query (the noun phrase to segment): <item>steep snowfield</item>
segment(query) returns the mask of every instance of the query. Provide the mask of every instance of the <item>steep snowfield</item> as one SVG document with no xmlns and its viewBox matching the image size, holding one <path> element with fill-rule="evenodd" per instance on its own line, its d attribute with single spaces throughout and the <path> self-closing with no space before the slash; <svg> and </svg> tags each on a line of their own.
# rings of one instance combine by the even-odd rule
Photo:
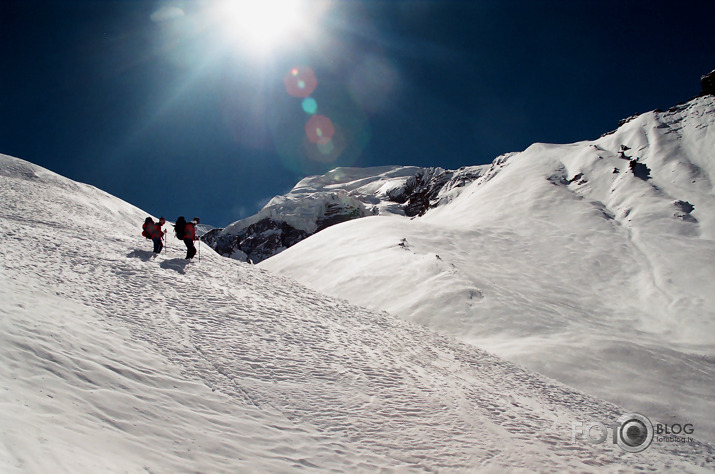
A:
<svg viewBox="0 0 715 474">
<path fill-rule="evenodd" d="M 240 470 L 283 472 L 303 467 L 325 470 L 373 471 L 383 468 L 443 469 L 500 471 L 506 468 L 548 472 L 635 469 L 697 471 L 713 468 L 714 448 L 700 443 L 675 446 L 657 443 L 641 454 L 627 454 L 611 444 L 598 445 L 571 439 L 573 423 L 613 422 L 623 410 L 417 325 L 315 293 L 293 281 L 220 256 L 204 248 L 199 262 L 186 263 L 180 242 L 169 238 L 169 252 L 153 258 L 147 241 L 140 237 L 142 211 L 90 186 L 75 183 L 27 162 L 0 155 L 0 227 L 3 237 L 0 258 L 0 472 L 236 472 Z"/>
<path fill-rule="evenodd" d="M 715 441 L 715 285 L 715 98 L 702 97 L 668 111 L 643 114 L 598 140 L 565 145 L 535 144 L 523 152 L 498 159 L 490 171 L 462 191 L 452 202 L 429 211 L 423 218 L 373 217 L 336 225 L 261 263 L 261 267 L 294 277 L 314 289 L 374 309 L 384 310 L 473 344 L 587 392 L 664 421 L 695 423 L 698 438 Z"/>
</svg>

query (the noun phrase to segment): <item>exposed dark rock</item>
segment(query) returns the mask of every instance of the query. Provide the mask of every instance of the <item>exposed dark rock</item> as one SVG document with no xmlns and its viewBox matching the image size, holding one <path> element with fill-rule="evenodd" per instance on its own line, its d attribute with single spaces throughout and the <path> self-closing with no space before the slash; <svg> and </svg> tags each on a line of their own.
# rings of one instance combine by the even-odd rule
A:
<svg viewBox="0 0 715 474">
<path fill-rule="evenodd" d="M 628 150 L 631 148 L 626 145 L 624 145 L 622 144 L 618 153 L 618 157 L 622 159 L 625 159 L 630 160 L 631 158 L 630 156 L 626 155 L 627 150 Z"/>
<path fill-rule="evenodd" d="M 236 234 L 223 235 L 219 233 L 224 229 L 214 229 L 203 236 L 201 239 L 220 254 L 228 257 L 234 256 L 239 252 L 246 254 L 247 258 L 254 263 L 258 263 L 272 256 L 304 239 L 310 235 L 306 232 L 295 228 L 285 222 L 265 218 L 243 229 Z"/>
<path fill-rule="evenodd" d="M 578 185 L 582 185 L 586 183 L 587 181 L 585 178 L 583 173 L 579 173 L 569 180 L 568 181 L 569 184 L 576 182 Z"/>
<path fill-rule="evenodd" d="M 679 200 L 674 202 L 674 206 L 681 212 L 686 214 L 690 214 L 694 209 L 694 206 L 690 203 L 686 201 Z"/>
<path fill-rule="evenodd" d="M 672 114 L 673 113 L 681 112 L 682 111 L 686 109 L 687 109 L 688 105 L 684 102 L 679 102 L 678 104 L 669 108 L 667 112 Z"/>
<path fill-rule="evenodd" d="M 674 216 L 675 217 L 689 223 L 697 223 L 698 221 L 695 217 L 691 215 L 691 214 L 694 209 L 694 205 L 686 201 L 678 200 L 673 203 L 676 209 Z"/>
<path fill-rule="evenodd" d="M 462 167 L 455 172 L 450 180 L 450 181 L 445 184 L 445 188 L 449 190 L 456 188 L 463 187 L 475 181 L 483 175 L 482 173 L 470 167 Z M 506 164 L 506 159 L 502 160 L 495 160 L 490 171 L 496 166 L 502 166 Z"/>
<path fill-rule="evenodd" d="M 637 118 L 641 114 L 635 114 L 623 119 L 619 120 L 618 125 L 619 127 Z"/>
<path fill-rule="evenodd" d="M 387 192 L 388 199 L 402 205 L 406 216 L 411 217 L 424 215 L 429 208 L 433 207 L 438 201 L 437 197 L 443 189 L 448 190 L 465 186 L 482 176 L 482 173 L 473 168 L 463 167 L 456 171 L 451 171 L 440 168 L 427 168 L 408 178 L 404 185 Z"/>
<path fill-rule="evenodd" d="M 567 185 L 571 182 L 562 174 L 553 174 L 546 179 L 554 185 Z"/>
<path fill-rule="evenodd" d="M 317 227 L 316 233 L 326 228 L 336 224 L 363 217 L 367 215 L 363 209 L 353 207 L 348 204 L 336 203 L 331 203 L 326 206 L 324 215 L 318 219 L 316 223 Z"/>
<path fill-rule="evenodd" d="M 202 236 L 201 235 L 201 240 L 211 247 L 215 249 L 219 240 L 221 231 L 223 231 L 223 228 L 214 228 L 207 232 Z"/>
<path fill-rule="evenodd" d="M 427 168 L 408 178 L 403 186 L 393 190 L 388 193 L 388 198 L 394 202 L 402 204 L 406 216 L 410 217 L 423 215 L 429 209 L 431 200 L 435 198 L 444 185 L 452 178 L 454 172 L 445 170 L 441 168 Z"/>
<path fill-rule="evenodd" d="M 643 180 L 646 180 L 650 179 L 650 169 L 643 163 L 641 163 L 634 159 L 631 159 L 629 163 L 629 167 L 635 176 Z"/>
<path fill-rule="evenodd" d="M 400 204 L 404 204 L 410 197 L 409 193 L 405 186 L 401 186 L 390 190 L 386 193 L 389 200 L 396 203 Z"/>
</svg>

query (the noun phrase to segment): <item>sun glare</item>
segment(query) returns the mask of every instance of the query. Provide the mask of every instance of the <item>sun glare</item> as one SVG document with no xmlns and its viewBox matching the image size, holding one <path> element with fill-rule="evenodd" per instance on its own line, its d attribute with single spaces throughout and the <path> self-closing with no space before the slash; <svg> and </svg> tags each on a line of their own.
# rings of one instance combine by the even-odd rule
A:
<svg viewBox="0 0 715 474">
<path fill-rule="evenodd" d="M 222 0 L 215 3 L 214 14 L 215 20 L 222 30 L 227 39 L 251 50 L 262 52 L 287 42 L 305 26 L 306 20 L 306 6 L 303 0 Z"/>
</svg>

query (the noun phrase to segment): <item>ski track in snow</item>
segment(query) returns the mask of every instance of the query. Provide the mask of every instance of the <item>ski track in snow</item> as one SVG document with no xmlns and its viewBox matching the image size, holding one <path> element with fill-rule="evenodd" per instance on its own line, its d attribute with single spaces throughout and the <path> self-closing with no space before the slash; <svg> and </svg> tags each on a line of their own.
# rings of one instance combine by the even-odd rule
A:
<svg viewBox="0 0 715 474">
<path fill-rule="evenodd" d="M 21 299 L 3 310 L 5 344 L 0 354 L 7 376 L 0 398 L 6 422 L 23 397 L 17 386 L 29 391 L 42 385 L 16 379 L 28 367 L 44 377 L 64 378 L 76 407 L 93 396 L 120 397 L 131 391 L 143 392 L 158 415 L 143 413 L 140 418 L 159 424 L 154 437 L 182 436 L 160 426 L 172 404 L 161 397 L 176 398 L 169 389 L 159 397 L 155 379 L 121 358 L 124 350 L 148 350 L 147 358 L 164 358 L 176 372 L 176 391 L 198 391 L 197 384 L 212 388 L 204 407 L 195 408 L 214 430 L 242 438 L 252 451 L 233 455 L 234 444 L 195 446 L 195 453 L 181 446 L 141 467 L 149 472 L 210 470 L 230 471 L 242 466 L 240 457 L 272 458 L 263 469 L 284 470 L 300 467 L 334 470 L 414 469 L 426 471 L 482 469 L 552 472 L 571 471 L 671 470 L 696 472 L 713 468 L 713 448 L 707 444 L 655 445 L 641 454 L 627 454 L 611 444 L 597 445 L 571 440 L 572 422 L 613 422 L 623 410 L 420 326 L 318 294 L 286 278 L 224 258 L 203 247 L 201 261 L 185 262 L 182 243 L 170 237 L 168 253 L 152 257 L 149 241 L 138 236 L 144 213 L 93 188 L 76 184 L 18 160 L 0 157 L 0 219 L 4 240 L 0 253 L 1 283 L 10 296 L 33 293 L 62 307 L 107 333 L 125 334 L 126 347 L 102 347 L 102 340 L 79 340 L 73 347 L 61 338 L 62 329 L 41 336 L 43 327 L 33 327 L 32 302 Z M 122 405 L 96 402 L 94 411 L 64 430 L 91 432 L 91 422 L 126 439 L 141 439 L 128 424 L 137 413 L 122 413 Z M 53 406 L 52 402 L 36 408 L 43 421 L 37 428 L 44 441 L 25 441 L 41 455 L 37 444 L 56 444 L 63 405 Z M 97 362 L 123 383 L 111 384 L 96 376 L 82 356 L 98 358 L 101 351 L 117 351 L 115 360 Z M 21 454 L 3 431 L 5 453 L 0 458 L 7 468 L 22 468 Z M 64 460 L 66 471 L 91 471 L 97 465 L 83 466 L 81 448 L 73 460 Z M 254 420 L 249 434 L 230 416 L 221 417 L 217 407 Z M 37 349 L 65 344 L 62 355 Z M 132 445 L 124 456 L 143 456 Z M 33 346 L 32 337 L 44 342 Z M 23 429 L 14 427 L 16 438 Z M 73 317 L 65 316 L 69 328 Z"/>
</svg>

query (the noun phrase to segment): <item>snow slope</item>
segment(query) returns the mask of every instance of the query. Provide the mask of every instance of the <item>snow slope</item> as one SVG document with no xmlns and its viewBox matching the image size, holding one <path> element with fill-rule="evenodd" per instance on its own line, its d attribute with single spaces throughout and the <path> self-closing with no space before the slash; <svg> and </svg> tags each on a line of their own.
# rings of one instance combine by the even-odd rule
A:
<svg viewBox="0 0 715 474">
<path fill-rule="evenodd" d="M 497 159 L 491 169 L 452 200 L 419 218 L 371 217 L 334 226 L 263 262 L 260 267 L 288 275 L 317 290 L 369 308 L 386 311 L 453 336 L 597 396 L 669 422 L 694 422 L 699 438 L 715 441 L 715 290 L 715 98 L 708 95 L 667 111 L 643 114 L 597 140 L 564 145 L 536 144 L 522 152 Z"/>
<path fill-rule="evenodd" d="M 713 468 L 715 448 L 699 443 L 677 446 L 656 443 L 641 454 L 627 454 L 611 444 L 596 445 L 571 438 L 573 423 L 612 422 L 623 410 L 420 326 L 315 293 L 296 282 L 220 256 L 204 248 L 199 262 L 186 263 L 180 241 L 169 239 L 169 252 L 154 258 L 140 232 L 145 213 L 91 186 L 76 183 L 22 160 L 0 155 L 0 228 L 4 237 L 0 254 L 0 472 L 236 472 L 240 470 L 283 472 L 303 468 L 345 471 L 372 471 L 384 468 L 431 470 L 611 471 L 641 469 L 698 472 Z"/>
</svg>

